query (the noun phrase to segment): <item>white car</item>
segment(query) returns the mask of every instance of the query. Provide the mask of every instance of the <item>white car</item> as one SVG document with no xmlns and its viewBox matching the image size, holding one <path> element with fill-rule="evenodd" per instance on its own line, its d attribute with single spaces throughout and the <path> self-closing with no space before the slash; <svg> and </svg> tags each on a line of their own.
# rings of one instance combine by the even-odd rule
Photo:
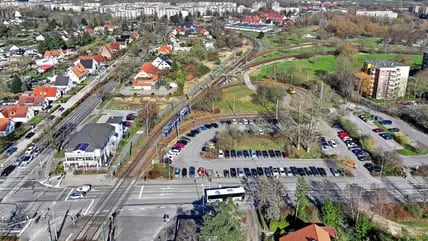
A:
<svg viewBox="0 0 428 241">
<path fill-rule="evenodd" d="M 219 150 L 218 153 L 218 158 L 224 158 L 224 155 L 223 150 Z"/>
<path fill-rule="evenodd" d="M 244 177 L 244 173 L 242 168 L 238 168 L 238 176 L 240 177 Z"/>
<path fill-rule="evenodd" d="M 332 149 L 330 146 L 326 145 L 322 145 L 321 148 L 322 151 L 328 151 Z"/>
<path fill-rule="evenodd" d="M 279 175 L 279 173 L 278 168 L 272 168 L 272 173 L 274 177 L 278 177 Z"/>
<path fill-rule="evenodd" d="M 74 200 L 75 199 L 80 199 L 84 197 L 84 193 L 82 192 L 74 192 L 69 195 L 68 199 Z"/>
<path fill-rule="evenodd" d="M 25 152 L 26 155 L 31 155 L 32 154 L 34 150 L 34 146 L 29 146 Z"/>
<path fill-rule="evenodd" d="M 286 176 L 286 172 L 284 168 L 282 166 L 281 168 L 280 166 L 279 171 L 280 176 Z"/>
<path fill-rule="evenodd" d="M 232 124 L 236 124 L 234 125 L 238 124 L 237 120 L 235 119 L 234 119 L 232 120 Z"/>
<path fill-rule="evenodd" d="M 337 145 L 336 141 L 332 139 L 332 140 L 329 141 L 329 144 L 334 148 L 338 147 L 337 146 Z"/>
<path fill-rule="evenodd" d="M 90 191 L 91 189 L 91 185 L 87 184 L 85 185 L 83 185 L 77 188 L 77 192 L 81 192 L 86 193 Z"/>
</svg>

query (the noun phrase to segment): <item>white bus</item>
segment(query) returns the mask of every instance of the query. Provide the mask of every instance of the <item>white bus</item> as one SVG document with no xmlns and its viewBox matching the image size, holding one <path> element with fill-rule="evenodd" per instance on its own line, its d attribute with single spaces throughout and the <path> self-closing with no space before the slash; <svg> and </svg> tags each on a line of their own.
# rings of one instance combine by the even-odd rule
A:
<svg viewBox="0 0 428 241">
<path fill-rule="evenodd" d="M 225 187 L 219 188 L 205 189 L 205 195 L 206 203 L 212 203 L 224 201 L 228 198 L 230 198 L 234 201 L 243 201 L 245 197 L 245 191 L 243 187 Z"/>
</svg>

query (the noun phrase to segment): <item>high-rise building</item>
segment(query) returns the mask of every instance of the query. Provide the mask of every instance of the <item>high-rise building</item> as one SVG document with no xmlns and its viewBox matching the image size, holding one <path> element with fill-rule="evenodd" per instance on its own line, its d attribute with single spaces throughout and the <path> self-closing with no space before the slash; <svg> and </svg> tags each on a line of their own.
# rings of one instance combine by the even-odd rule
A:
<svg viewBox="0 0 428 241">
<path fill-rule="evenodd" d="M 368 88 L 365 88 L 367 92 L 364 94 L 373 98 L 378 99 L 392 99 L 405 96 L 410 67 L 404 64 L 385 60 L 366 60 L 364 66 L 364 72 L 370 76 L 370 83 L 368 83 Z"/>
</svg>

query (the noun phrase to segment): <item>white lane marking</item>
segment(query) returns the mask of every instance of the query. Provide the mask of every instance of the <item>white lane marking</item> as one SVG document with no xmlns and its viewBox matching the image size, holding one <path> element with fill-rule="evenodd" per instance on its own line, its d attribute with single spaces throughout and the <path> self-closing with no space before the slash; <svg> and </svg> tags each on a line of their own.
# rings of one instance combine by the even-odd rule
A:
<svg viewBox="0 0 428 241">
<path fill-rule="evenodd" d="M 65 241 L 69 241 L 71 238 L 73 234 L 74 233 L 70 233 L 67 237 Z"/>
<path fill-rule="evenodd" d="M 84 213 L 85 217 L 86 216 L 89 210 L 93 204 L 95 200 L 96 199 L 92 199 L 91 203 L 90 204 Z"/>
<path fill-rule="evenodd" d="M 173 195 L 173 193 L 162 193 L 158 195 L 162 196 L 166 196 Z"/>
<path fill-rule="evenodd" d="M 64 202 L 65 200 L 66 202 L 69 196 L 70 196 L 74 189 L 75 188 L 72 188 L 65 198 Z"/>
<path fill-rule="evenodd" d="M 144 186 L 141 186 L 141 188 L 139 194 L 139 198 L 140 200 L 143 192 Z"/>
<path fill-rule="evenodd" d="M 19 236 L 21 236 L 29 226 L 32 222 L 33 220 L 34 219 L 30 219 L 24 227 L 19 233 Z"/>
<path fill-rule="evenodd" d="M 56 200 L 60 198 L 60 196 L 64 195 L 63 194 L 66 190 L 67 189 L 63 189 L 63 191 L 54 199 Z"/>
</svg>

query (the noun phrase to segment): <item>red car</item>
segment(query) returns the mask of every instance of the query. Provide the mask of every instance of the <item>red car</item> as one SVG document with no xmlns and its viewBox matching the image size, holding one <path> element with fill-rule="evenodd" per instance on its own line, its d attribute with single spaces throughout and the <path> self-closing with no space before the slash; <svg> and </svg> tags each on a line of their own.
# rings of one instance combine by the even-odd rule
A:
<svg viewBox="0 0 428 241">
<path fill-rule="evenodd" d="M 339 133 L 338 131 L 338 136 L 342 139 L 346 137 L 349 137 L 349 134 L 345 131 L 340 131 Z"/>
<path fill-rule="evenodd" d="M 372 130 L 376 133 L 380 133 L 384 132 L 383 129 L 379 128 L 376 128 Z"/>
<path fill-rule="evenodd" d="M 205 175 L 205 169 L 203 167 L 199 167 L 198 169 L 198 173 L 200 177 L 204 177 Z"/>
<path fill-rule="evenodd" d="M 288 156 L 288 152 L 285 151 L 283 152 L 282 153 L 283 158 L 288 158 L 289 154 Z"/>
<path fill-rule="evenodd" d="M 180 150 L 184 148 L 186 146 L 184 144 L 180 143 L 176 143 L 175 146 L 176 147 L 180 149 Z"/>
</svg>

